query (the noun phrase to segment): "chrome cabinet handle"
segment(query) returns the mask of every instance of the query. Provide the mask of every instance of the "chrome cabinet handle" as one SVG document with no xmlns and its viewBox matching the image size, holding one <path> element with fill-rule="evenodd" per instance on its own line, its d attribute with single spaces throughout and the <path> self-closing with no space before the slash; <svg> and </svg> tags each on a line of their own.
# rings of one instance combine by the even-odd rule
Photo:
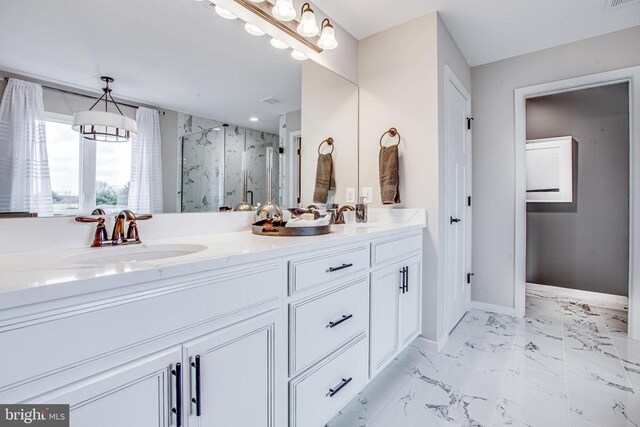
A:
<svg viewBox="0 0 640 427">
<path fill-rule="evenodd" d="M 333 272 L 341 270 L 347 268 L 351 267 L 354 265 L 351 263 L 347 264 L 342 264 L 341 266 L 335 267 L 330 267 L 325 271 L 328 272 Z"/>
<path fill-rule="evenodd" d="M 405 282 L 404 286 L 405 288 L 405 292 L 409 292 L 409 267 L 407 266 L 403 269 L 405 269 L 405 273 L 404 278 Z"/>
<path fill-rule="evenodd" d="M 173 413 L 176 414 L 176 423 L 177 427 L 182 427 L 182 364 L 179 362 L 175 364 L 175 369 L 170 372 L 175 376 L 175 386 L 176 406 L 172 410 Z"/>
<path fill-rule="evenodd" d="M 335 396 L 338 392 L 342 390 L 346 385 L 352 381 L 352 377 L 347 378 L 349 379 L 342 378 L 341 383 L 337 386 L 335 388 L 331 388 L 330 387 L 328 396 L 331 397 Z"/>
<path fill-rule="evenodd" d="M 191 400 L 196 406 L 196 416 L 201 416 L 201 380 L 200 355 L 196 355 L 194 361 L 190 364 L 195 370 L 195 396 Z"/>
<path fill-rule="evenodd" d="M 331 321 L 328 323 L 327 327 L 332 328 L 333 328 L 338 325 L 347 320 L 352 318 L 354 316 L 351 314 L 347 315 L 343 315 L 341 319 L 335 322 Z"/>
</svg>

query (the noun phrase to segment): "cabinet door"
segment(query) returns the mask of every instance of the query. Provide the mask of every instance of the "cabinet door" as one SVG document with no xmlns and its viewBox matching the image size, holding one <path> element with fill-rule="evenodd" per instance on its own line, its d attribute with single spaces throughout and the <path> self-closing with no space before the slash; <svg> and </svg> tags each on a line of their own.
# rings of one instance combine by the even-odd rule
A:
<svg viewBox="0 0 640 427">
<path fill-rule="evenodd" d="M 138 360 L 47 394 L 34 399 L 35 403 L 70 404 L 70 426 L 75 427 L 160 427 L 177 426 L 177 419 L 172 409 L 176 407 L 176 376 L 171 373 L 181 358 L 181 347 L 177 346 L 167 350 Z"/>
<path fill-rule="evenodd" d="M 399 297 L 399 326 L 400 346 L 404 346 L 414 339 L 420 333 L 421 327 L 421 259 L 417 256 L 402 263 L 406 270 L 404 277 L 405 285 L 403 290 L 401 285 Z"/>
<path fill-rule="evenodd" d="M 279 416 L 276 412 L 283 402 L 277 378 L 285 373 L 279 367 L 282 363 L 280 346 L 276 342 L 277 314 L 271 313 L 230 327 L 185 344 L 185 348 L 190 367 L 190 409 L 189 414 L 190 426 L 213 427 L 275 427 Z"/>
<path fill-rule="evenodd" d="M 391 359 L 398 349 L 398 299 L 401 273 L 399 265 L 394 265 L 372 272 L 370 294 L 371 301 L 370 310 L 370 372 L 371 378 L 384 367 Z"/>
</svg>

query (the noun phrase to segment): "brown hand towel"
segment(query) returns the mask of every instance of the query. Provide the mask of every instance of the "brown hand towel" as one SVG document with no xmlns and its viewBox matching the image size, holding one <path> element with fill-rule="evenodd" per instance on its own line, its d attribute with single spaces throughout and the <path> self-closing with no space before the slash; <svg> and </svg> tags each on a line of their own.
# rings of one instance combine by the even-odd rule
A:
<svg viewBox="0 0 640 427">
<path fill-rule="evenodd" d="M 332 156 L 329 152 L 328 154 L 319 154 L 318 157 L 316 174 L 315 187 L 313 198 L 313 202 L 322 203 L 327 203 L 329 190 L 335 189 L 335 183 L 334 170 L 332 160 Z"/>
<path fill-rule="evenodd" d="M 379 154 L 379 174 L 381 193 L 381 199 L 383 204 L 389 204 L 400 203 L 399 180 L 399 174 L 398 170 L 399 166 L 398 153 L 398 148 L 396 144 L 388 147 L 382 147 Z"/>
</svg>

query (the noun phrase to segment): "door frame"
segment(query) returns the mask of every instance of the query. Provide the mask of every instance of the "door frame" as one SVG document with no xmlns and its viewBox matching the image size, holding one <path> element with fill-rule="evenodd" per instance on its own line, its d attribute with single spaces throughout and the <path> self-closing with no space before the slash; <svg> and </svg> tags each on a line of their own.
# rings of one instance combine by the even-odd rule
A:
<svg viewBox="0 0 640 427">
<path fill-rule="evenodd" d="M 526 99 L 622 83 L 629 83 L 629 161 L 630 165 L 629 210 L 629 293 L 629 337 L 640 341 L 640 199 L 638 195 L 640 191 L 640 143 L 640 66 L 615 70 L 515 89 L 515 232 L 514 273 L 515 299 L 514 304 L 516 316 L 523 317 L 525 309 L 526 265 Z"/>
<path fill-rule="evenodd" d="M 444 291 L 445 296 L 444 313 L 444 323 L 447 336 L 450 332 L 448 322 L 450 287 L 446 282 L 448 264 L 448 260 L 446 247 L 450 237 L 450 229 L 447 223 L 447 203 L 448 199 L 447 176 L 446 171 L 444 177 L 444 209 L 440 212 L 444 213 L 441 224 L 445 227 L 444 246 L 444 276 L 445 280 Z M 442 111 L 446 111 L 447 96 L 446 85 L 450 83 L 455 87 L 465 100 L 468 106 L 469 118 L 472 118 L 472 110 L 471 95 L 462 82 L 448 65 L 445 65 L 445 86 L 443 95 L 445 107 Z M 467 152 L 467 188 L 468 196 L 472 196 L 472 133 L 470 129 L 466 129 L 466 135 L 468 147 Z M 467 263 L 468 272 L 472 271 L 471 259 L 472 241 L 472 207 L 467 206 L 467 218 L 465 227 L 467 227 L 467 240 L 465 244 L 468 256 Z M 448 167 L 449 150 L 447 142 L 448 136 L 447 129 L 446 116 L 445 114 L 444 130 L 445 134 L 444 141 L 444 152 L 445 171 Z M 466 308 L 468 312 L 471 308 L 471 285 L 467 283 L 467 295 Z"/>
</svg>

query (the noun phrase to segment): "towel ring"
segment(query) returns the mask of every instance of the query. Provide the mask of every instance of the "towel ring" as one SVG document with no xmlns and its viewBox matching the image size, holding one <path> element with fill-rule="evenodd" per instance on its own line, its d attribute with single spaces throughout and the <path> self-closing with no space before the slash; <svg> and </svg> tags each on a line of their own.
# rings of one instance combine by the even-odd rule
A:
<svg viewBox="0 0 640 427">
<path fill-rule="evenodd" d="M 391 137 L 396 137 L 397 135 L 398 140 L 397 144 L 394 145 L 398 146 L 400 144 L 401 138 L 399 133 L 396 128 L 391 127 L 389 130 L 382 134 L 380 138 L 380 147 L 383 147 L 382 141 L 384 137 L 388 134 Z"/>
<path fill-rule="evenodd" d="M 318 147 L 318 154 L 321 154 L 321 149 L 324 143 L 325 145 L 325 143 L 330 146 L 331 146 L 331 151 L 328 153 L 326 154 L 332 154 L 335 148 L 334 143 L 334 141 L 332 137 L 330 137 L 320 143 Z"/>
</svg>

